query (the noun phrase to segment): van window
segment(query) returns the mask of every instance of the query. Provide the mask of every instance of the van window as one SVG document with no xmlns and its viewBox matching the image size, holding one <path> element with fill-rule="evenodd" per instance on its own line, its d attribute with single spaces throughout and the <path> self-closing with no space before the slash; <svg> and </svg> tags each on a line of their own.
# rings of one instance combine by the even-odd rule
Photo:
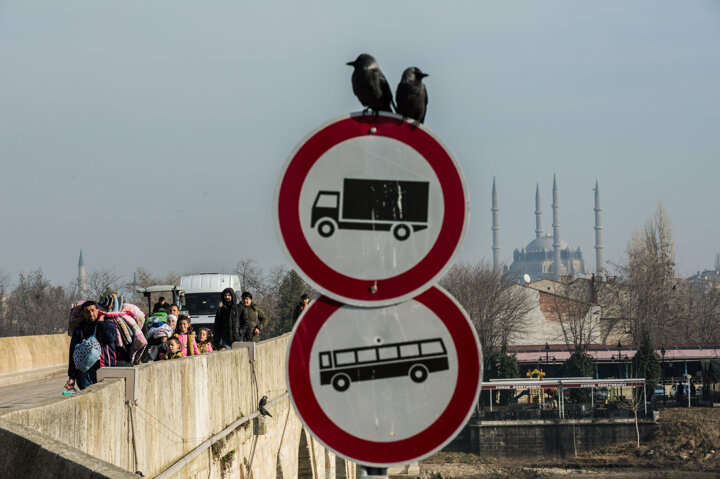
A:
<svg viewBox="0 0 720 479">
<path fill-rule="evenodd" d="M 185 307 L 193 318 L 200 315 L 210 315 L 214 316 L 218 309 L 221 302 L 219 293 L 189 293 L 185 294 Z"/>
</svg>

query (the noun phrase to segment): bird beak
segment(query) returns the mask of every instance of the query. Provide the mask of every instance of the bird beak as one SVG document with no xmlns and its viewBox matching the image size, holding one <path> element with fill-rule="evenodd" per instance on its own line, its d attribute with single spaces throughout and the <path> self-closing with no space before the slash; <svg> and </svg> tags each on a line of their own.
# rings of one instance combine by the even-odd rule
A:
<svg viewBox="0 0 720 479">
<path fill-rule="evenodd" d="M 355 66 L 355 61 L 350 61 L 352 62 L 347 62 L 346 65 L 351 66 L 355 67 L 353 66 Z"/>
<path fill-rule="evenodd" d="M 429 76 L 430 75 L 426 73 L 422 73 L 420 76 L 422 77 L 420 78 L 424 78 Z"/>
</svg>

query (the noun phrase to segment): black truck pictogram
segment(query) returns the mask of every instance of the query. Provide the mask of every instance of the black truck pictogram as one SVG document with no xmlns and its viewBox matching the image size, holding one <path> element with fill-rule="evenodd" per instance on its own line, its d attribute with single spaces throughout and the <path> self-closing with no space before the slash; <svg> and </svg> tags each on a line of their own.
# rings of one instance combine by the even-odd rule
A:
<svg viewBox="0 0 720 479">
<path fill-rule="evenodd" d="M 352 382 L 374 380 L 396 377 L 408 376 L 414 383 L 421 383 L 425 381 L 430 373 L 449 370 L 448 353 L 441 338 L 429 338 L 421 340 L 409 341 L 381 345 L 325 351 L 319 353 L 320 385 L 332 385 L 336 391 L 343 392 L 349 388 Z"/>
<path fill-rule="evenodd" d="M 426 229 L 428 225 L 429 182 L 346 178 L 343 182 L 343 191 L 319 191 L 312 207 L 311 227 L 316 227 L 321 236 L 327 238 L 333 235 L 336 229 L 392 231 L 395 238 L 400 241 L 408 239 L 411 233 Z"/>
</svg>

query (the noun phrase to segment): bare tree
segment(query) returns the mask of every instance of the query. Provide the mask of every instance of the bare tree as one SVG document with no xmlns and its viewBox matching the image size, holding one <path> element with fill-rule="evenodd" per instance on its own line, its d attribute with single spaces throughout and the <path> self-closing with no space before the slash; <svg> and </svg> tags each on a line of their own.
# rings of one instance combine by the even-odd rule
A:
<svg viewBox="0 0 720 479">
<path fill-rule="evenodd" d="M 680 304 L 679 323 L 683 328 L 675 333 L 681 333 L 678 338 L 682 337 L 686 342 L 703 343 L 715 343 L 720 342 L 720 290 L 702 283 L 686 282 L 682 283 L 679 298 Z"/>
<path fill-rule="evenodd" d="M 132 282 L 127 284 L 132 285 L 132 288 L 145 288 L 157 284 L 155 277 L 153 276 L 151 272 L 142 267 L 137 267 L 133 273 L 133 278 Z"/>
<path fill-rule="evenodd" d="M 460 302 L 468 313 L 479 334 L 483 357 L 486 363 L 504 345 L 511 344 L 519 336 L 525 333 L 529 321 L 528 316 L 533 307 L 529 297 L 524 288 L 516 284 L 510 274 L 496 269 L 486 262 L 472 263 L 457 263 L 452 266 L 440 283 L 445 288 Z"/>
<path fill-rule="evenodd" d="M 114 269 L 104 268 L 100 268 L 91 271 L 86 280 L 86 288 L 89 299 L 99 299 L 107 295 L 114 293 L 119 293 L 122 276 L 117 273 Z M 88 298 L 80 298 L 84 300 Z"/>
<path fill-rule="evenodd" d="M 261 305 L 269 320 L 276 323 L 280 317 L 280 312 L 281 306 L 280 302 L 282 286 L 283 282 L 288 271 L 286 267 L 282 266 L 274 266 L 264 278 L 262 289 L 259 292 Z"/>
<path fill-rule="evenodd" d="M 585 301 L 570 290 L 563 296 L 540 292 L 540 294 L 549 296 L 550 311 L 545 312 L 557 320 L 561 328 L 561 335 L 559 339 L 565 343 L 570 351 L 586 351 L 589 345 L 599 343 L 603 336 L 600 307 Z"/>
<path fill-rule="evenodd" d="M 174 272 L 168 272 L 170 273 L 166 273 L 164 277 L 158 282 L 161 284 L 173 285 L 177 285 L 181 282 L 180 281 L 182 275 L 178 273 Z"/>
<path fill-rule="evenodd" d="M 259 267 L 254 259 L 248 258 L 242 258 L 237 264 L 235 268 L 235 273 L 239 276 L 241 284 L 241 291 L 252 291 L 259 292 L 261 295 L 265 287 L 265 280 L 262 268 Z"/>
<path fill-rule="evenodd" d="M 625 284 L 629 286 L 629 293 L 624 298 L 618 298 L 624 310 L 625 328 L 634 343 L 639 344 L 647 334 L 652 344 L 660 344 L 674 341 L 680 314 L 679 280 L 675 272 L 674 241 L 672 236 L 670 220 L 663 206 L 659 204 L 657 211 L 641 230 L 634 233 L 629 243 L 627 263 L 619 266 L 619 272 Z"/>
</svg>

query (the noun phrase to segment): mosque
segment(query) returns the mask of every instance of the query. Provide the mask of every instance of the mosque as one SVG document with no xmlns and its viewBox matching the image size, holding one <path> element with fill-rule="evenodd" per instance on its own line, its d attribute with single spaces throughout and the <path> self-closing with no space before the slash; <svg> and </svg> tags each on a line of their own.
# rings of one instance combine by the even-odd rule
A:
<svg viewBox="0 0 720 479">
<path fill-rule="evenodd" d="M 536 221 L 535 238 L 522 249 L 515 249 L 513 253 L 513 261 L 509 268 L 510 272 L 526 282 L 547 278 L 560 281 L 562 277 L 578 278 L 587 276 L 588 274 L 580 247 L 574 248 L 567 242 L 560 238 L 559 215 L 559 193 L 555 174 L 553 180 L 553 200 L 552 204 L 553 218 L 553 233 L 544 233 L 542 226 L 542 216 L 539 183 L 536 188 L 535 203 L 535 215 Z M 492 200 L 493 264 L 495 268 L 502 268 L 500 260 L 499 227 L 498 216 L 499 211 L 495 179 L 493 179 Z M 596 276 L 602 277 L 601 211 L 600 206 L 599 188 L 596 180 L 595 189 L 595 226 Z"/>
</svg>

